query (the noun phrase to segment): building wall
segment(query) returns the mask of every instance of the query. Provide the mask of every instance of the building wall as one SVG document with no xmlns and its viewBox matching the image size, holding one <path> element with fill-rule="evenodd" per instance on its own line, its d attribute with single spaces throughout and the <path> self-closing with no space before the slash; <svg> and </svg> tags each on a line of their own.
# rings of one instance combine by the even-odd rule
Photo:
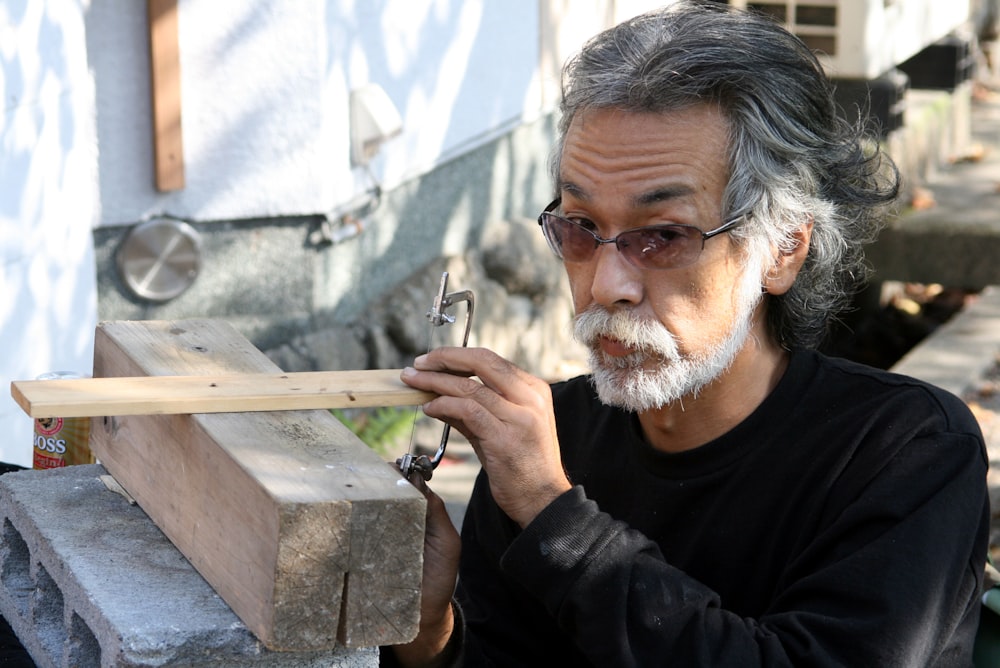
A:
<svg viewBox="0 0 1000 668">
<path fill-rule="evenodd" d="M 486 223 L 534 218 L 552 196 L 546 165 L 553 135 L 551 114 L 520 127 L 395 188 L 386 191 L 379 206 L 364 218 L 364 232 L 335 245 L 314 242 L 322 216 L 292 216 L 224 221 L 196 224 L 203 241 L 203 270 L 189 290 L 169 303 L 155 304 L 134 298 L 120 282 L 114 256 L 129 228 L 107 225 L 94 231 L 101 320 L 215 317 L 228 319 L 261 349 L 268 350 L 305 331 L 345 325 L 365 318 L 366 313 L 434 259 L 461 254 L 480 246 Z M 554 257 L 524 257 L 525 262 L 555 262 Z"/>
<path fill-rule="evenodd" d="M 835 0 L 729 0 L 729 4 L 742 8 L 755 7 L 775 17 L 812 48 L 820 51 L 820 59 L 831 76 L 846 79 L 875 79 L 969 21 L 971 4 L 984 0 Z"/>
</svg>

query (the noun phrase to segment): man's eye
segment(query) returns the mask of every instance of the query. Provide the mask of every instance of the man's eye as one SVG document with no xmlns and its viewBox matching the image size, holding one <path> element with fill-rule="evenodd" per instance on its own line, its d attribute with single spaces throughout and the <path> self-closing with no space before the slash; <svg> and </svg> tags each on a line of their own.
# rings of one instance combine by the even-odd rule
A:
<svg viewBox="0 0 1000 668">
<path fill-rule="evenodd" d="M 572 222 L 590 231 L 596 231 L 596 226 L 594 222 L 586 218 L 567 218 Z"/>
<path fill-rule="evenodd" d="M 671 227 L 660 227 L 653 228 L 647 236 L 652 242 L 663 244 L 667 244 L 682 240 L 688 236 L 683 228 Z"/>
<path fill-rule="evenodd" d="M 644 253 L 661 250 L 684 244 L 689 240 L 688 229 L 680 226 L 658 226 L 647 228 L 641 228 L 629 231 L 621 235 L 621 243 L 626 246 L 635 245 L 639 246 Z"/>
</svg>

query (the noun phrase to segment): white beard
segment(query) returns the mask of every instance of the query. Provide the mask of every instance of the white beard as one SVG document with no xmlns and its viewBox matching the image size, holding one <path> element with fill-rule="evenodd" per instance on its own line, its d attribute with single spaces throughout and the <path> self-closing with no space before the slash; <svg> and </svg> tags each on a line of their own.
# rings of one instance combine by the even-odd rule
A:
<svg viewBox="0 0 1000 668">
<path fill-rule="evenodd" d="M 738 287 L 736 310 L 730 331 L 705 351 L 695 355 L 684 355 L 679 352 L 676 338 L 656 319 L 637 319 L 629 310 L 610 310 L 596 304 L 576 316 L 574 324 L 574 337 L 589 348 L 593 383 L 603 403 L 639 413 L 671 404 L 687 396 L 694 397 L 706 386 L 726 371 L 745 344 L 753 323 L 754 311 L 762 298 L 760 272 L 748 267 Z M 604 336 L 617 340 L 634 349 L 634 353 L 621 357 L 607 356 L 600 350 L 600 338 Z"/>
</svg>

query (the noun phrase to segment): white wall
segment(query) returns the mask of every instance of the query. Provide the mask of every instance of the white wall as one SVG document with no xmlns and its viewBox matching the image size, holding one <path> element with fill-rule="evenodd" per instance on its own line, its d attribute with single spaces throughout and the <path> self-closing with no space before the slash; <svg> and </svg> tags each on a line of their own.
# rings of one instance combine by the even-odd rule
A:
<svg viewBox="0 0 1000 668">
<path fill-rule="evenodd" d="M 179 0 L 178 10 L 183 140 L 186 187 L 181 190 L 160 194 L 154 187 L 146 3 L 133 0 L 93 0 L 87 15 L 89 54 L 97 95 L 101 224 L 126 224 L 162 212 L 199 220 L 246 218 L 322 211 L 333 199 L 327 177 L 342 174 L 340 145 L 320 132 L 324 123 L 323 75 L 323 0 L 277 1 Z"/>
<path fill-rule="evenodd" d="M 86 6 L 79 0 L 4 0 L 0 5 L 0 152 L 0 332 L 2 395 L 0 399 L 0 460 L 30 466 L 32 423 L 10 398 L 9 380 L 32 378 L 45 371 L 70 370 L 88 373 L 92 366 L 92 334 L 96 321 L 96 288 L 91 229 L 98 219 L 94 93 L 88 67 L 83 16 Z"/>
<path fill-rule="evenodd" d="M 536 76 L 539 61 L 538 24 L 539 9 L 535 1 L 466 0 L 462 2 L 444 2 L 440 0 L 387 0 L 364 2 L 339 1 L 330 3 L 327 25 L 329 44 L 327 67 L 331 98 L 343 98 L 349 89 L 371 82 L 381 85 L 400 110 L 404 128 L 402 136 L 386 145 L 381 177 L 388 188 L 425 171 L 539 114 L 541 100 Z"/>
</svg>

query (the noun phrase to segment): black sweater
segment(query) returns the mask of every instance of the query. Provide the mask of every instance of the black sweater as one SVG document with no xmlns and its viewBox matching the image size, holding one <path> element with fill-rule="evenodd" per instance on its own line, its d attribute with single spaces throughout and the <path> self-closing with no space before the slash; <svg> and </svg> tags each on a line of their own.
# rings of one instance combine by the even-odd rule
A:
<svg viewBox="0 0 1000 668">
<path fill-rule="evenodd" d="M 988 536 L 987 457 L 979 428 L 967 408 L 954 396 L 916 380 L 798 350 L 780 384 L 754 413 L 724 436 L 693 450 L 673 455 L 654 451 L 643 439 L 635 416 L 600 404 L 585 377 L 552 386 L 563 462 L 575 487 L 552 503 L 522 532 L 493 503 L 484 473 L 479 476 L 463 526 L 463 549 L 458 596 L 465 618 L 464 665 L 543 666 L 953 666 L 970 664 Z"/>
</svg>

